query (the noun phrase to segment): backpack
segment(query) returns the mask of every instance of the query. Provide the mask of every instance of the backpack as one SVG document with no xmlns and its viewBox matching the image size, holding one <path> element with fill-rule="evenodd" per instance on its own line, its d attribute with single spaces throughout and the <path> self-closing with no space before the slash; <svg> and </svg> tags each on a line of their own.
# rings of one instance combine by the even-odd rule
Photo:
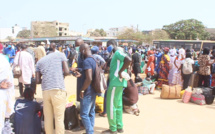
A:
<svg viewBox="0 0 215 134">
<path fill-rule="evenodd" d="M 71 130 L 79 126 L 79 123 L 78 112 L 75 105 L 72 106 L 67 108 L 66 107 L 65 113 L 65 117 L 64 122 L 66 131 L 67 130 Z"/>
<path fill-rule="evenodd" d="M 188 62 L 190 61 L 186 59 L 183 65 L 183 70 L 182 68 L 183 74 L 191 74 L 193 72 L 193 68 L 191 63 Z"/>
<path fill-rule="evenodd" d="M 69 59 L 72 60 L 77 54 L 76 50 L 72 49 L 70 51 Z"/>
<path fill-rule="evenodd" d="M 105 77 L 104 72 L 101 67 L 97 64 L 97 61 L 94 57 L 90 57 L 94 59 L 96 63 L 96 67 L 94 75 L 94 77 L 91 84 L 92 84 L 92 86 L 96 93 L 100 93 L 104 92 L 107 88 L 106 80 Z"/>
</svg>

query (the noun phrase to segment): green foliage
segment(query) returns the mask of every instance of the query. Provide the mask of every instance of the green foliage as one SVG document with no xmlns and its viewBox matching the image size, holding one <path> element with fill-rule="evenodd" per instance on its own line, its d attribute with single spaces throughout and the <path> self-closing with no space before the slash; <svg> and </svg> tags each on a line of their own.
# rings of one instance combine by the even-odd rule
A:
<svg viewBox="0 0 215 134">
<path fill-rule="evenodd" d="M 139 44 L 142 44 L 142 42 L 149 44 L 152 44 L 153 40 L 164 40 L 169 39 L 169 37 L 168 33 L 163 30 L 158 29 L 150 32 L 149 34 L 143 34 L 142 32 L 136 31 L 132 29 L 128 29 L 126 30 L 117 36 L 118 39 L 126 39 L 139 41 Z"/>
<path fill-rule="evenodd" d="M 96 29 L 95 31 L 90 34 L 90 36 L 97 37 L 105 37 L 106 35 L 106 31 L 105 33 L 104 29 Z"/>
<path fill-rule="evenodd" d="M 188 40 L 202 39 L 201 40 L 209 39 L 209 33 L 204 29 L 206 28 L 201 21 L 200 21 L 193 19 L 190 19 L 186 20 L 182 20 L 175 23 L 169 25 L 165 25 L 163 26 L 163 30 L 165 30 L 169 35 L 171 39 L 175 39 Z"/>
<path fill-rule="evenodd" d="M 17 38 L 30 38 L 31 33 L 30 30 L 23 30 L 21 31 L 17 34 Z"/>
<path fill-rule="evenodd" d="M 15 39 L 11 36 L 7 36 L 6 39 L 10 41 L 13 41 Z"/>
</svg>

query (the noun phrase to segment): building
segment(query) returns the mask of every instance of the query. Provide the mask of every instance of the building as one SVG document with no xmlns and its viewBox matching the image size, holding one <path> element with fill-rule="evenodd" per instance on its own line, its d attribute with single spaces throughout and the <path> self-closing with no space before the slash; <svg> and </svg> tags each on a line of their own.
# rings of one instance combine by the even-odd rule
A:
<svg viewBox="0 0 215 134">
<path fill-rule="evenodd" d="M 64 23 L 56 21 L 32 21 L 31 24 L 31 37 L 47 37 L 64 36 L 69 36 L 69 23 Z"/>
<path fill-rule="evenodd" d="M 82 32 L 70 31 L 69 34 L 69 36 L 84 36 L 84 33 Z"/>
<path fill-rule="evenodd" d="M 10 28 L 0 28 L 0 40 L 3 40 L 7 38 L 7 37 L 11 37 L 11 38 L 15 39 L 18 33 L 24 29 L 22 28 L 16 24 Z"/>
<path fill-rule="evenodd" d="M 107 36 L 108 37 L 115 37 L 119 35 L 119 33 L 121 33 L 128 29 L 130 27 L 123 26 L 125 27 L 120 27 L 110 28 L 107 32 L 106 30 Z"/>
</svg>

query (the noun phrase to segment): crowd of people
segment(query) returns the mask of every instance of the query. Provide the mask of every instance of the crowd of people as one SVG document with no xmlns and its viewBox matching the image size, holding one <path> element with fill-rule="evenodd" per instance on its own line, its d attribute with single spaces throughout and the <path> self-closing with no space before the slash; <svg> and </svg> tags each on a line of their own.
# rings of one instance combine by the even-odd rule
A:
<svg viewBox="0 0 215 134">
<path fill-rule="evenodd" d="M 46 134 L 62 134 L 65 132 L 64 121 L 64 115 L 67 95 L 64 82 L 64 77 L 71 74 L 77 78 L 77 101 L 80 102 L 80 115 L 83 125 L 75 130 L 78 131 L 85 129 L 87 134 L 94 134 L 96 95 L 101 96 L 93 89 L 92 82 L 95 76 L 96 64 L 108 75 L 107 84 L 107 89 L 104 94 L 104 107 L 103 112 L 98 115 L 108 118 L 109 125 L 109 129 L 101 133 L 110 134 L 123 133 L 123 107 L 137 109 L 134 114 L 139 116 L 139 111 L 137 106 L 138 98 L 138 86 L 143 86 L 149 90 L 149 93 L 153 94 L 155 89 L 160 90 L 163 84 L 170 85 L 181 85 L 183 90 L 192 85 L 191 76 L 194 71 L 198 71 L 199 76 L 198 87 L 206 87 L 213 86 L 212 79 L 215 72 L 214 63 L 215 51 L 208 48 L 203 48 L 203 50 L 198 52 L 189 49 L 179 48 L 180 49 L 166 47 L 162 48 L 138 46 L 134 45 L 130 46 L 119 46 L 115 40 L 109 40 L 106 47 L 91 46 L 79 38 L 76 40 L 74 45 L 59 46 L 54 43 L 46 45 L 43 41 L 36 47 L 22 43 L 15 45 L 11 44 L 0 44 L 0 98 L 0 114 L 4 116 L 0 116 L 0 132 L 4 131 L 4 126 L 5 118 L 9 118 L 11 114 L 15 112 L 15 132 L 21 134 L 25 134 L 29 132 L 39 134 L 37 127 L 42 125 L 35 125 L 34 119 L 38 119 L 36 115 L 42 108 L 45 118 L 44 122 L 45 130 Z M 18 78 L 20 97 L 15 104 L 15 95 L 12 70 L 15 66 L 19 66 L 22 71 L 22 75 Z M 36 83 L 42 85 L 43 101 L 43 105 L 33 100 L 36 92 L 31 90 L 32 79 L 36 79 Z M 140 78 L 142 73 L 146 74 L 146 78 Z M 31 112 L 22 111 L 29 107 Z M 133 72 L 135 79 L 131 79 Z M 55 123 L 55 129 L 53 123 L 53 119 Z M 27 121 L 29 123 L 23 123 Z"/>
</svg>

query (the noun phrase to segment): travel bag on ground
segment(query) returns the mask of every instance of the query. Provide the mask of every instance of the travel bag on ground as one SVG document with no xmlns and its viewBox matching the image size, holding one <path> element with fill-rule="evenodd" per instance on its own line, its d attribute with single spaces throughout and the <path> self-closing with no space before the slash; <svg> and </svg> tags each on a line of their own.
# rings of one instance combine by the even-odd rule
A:
<svg viewBox="0 0 215 134">
<path fill-rule="evenodd" d="M 72 106 L 67 108 L 66 107 L 65 113 L 65 117 L 64 121 L 65 129 L 68 130 L 72 130 L 74 128 L 78 127 L 80 125 L 78 116 L 78 112 L 75 105 Z"/>
<path fill-rule="evenodd" d="M 214 100 L 214 96 L 212 95 L 204 95 L 206 104 L 211 105 L 209 104 L 213 104 Z"/>
<path fill-rule="evenodd" d="M 200 89 L 202 89 L 202 94 L 205 95 L 212 95 L 212 89 L 210 88 L 204 88 L 206 87 Z"/>
<path fill-rule="evenodd" d="M 183 96 L 185 92 L 185 90 L 182 90 L 180 93 L 180 98 L 182 99 Z"/>
<path fill-rule="evenodd" d="M 190 87 L 188 87 L 185 91 L 183 95 L 182 100 L 184 103 L 188 103 L 190 101 L 192 94 L 192 88 Z"/>
<path fill-rule="evenodd" d="M 215 95 L 215 87 L 210 87 L 212 90 L 212 95 Z"/>
<path fill-rule="evenodd" d="M 192 95 L 190 101 L 196 104 L 201 105 L 205 105 L 206 104 L 204 95 L 195 93 L 193 94 Z"/>
<path fill-rule="evenodd" d="M 197 74 L 196 72 L 192 74 L 191 77 L 190 81 L 189 82 L 189 86 L 194 87 L 192 88 L 198 87 L 199 76 L 198 73 Z"/>
<path fill-rule="evenodd" d="M 171 86 L 163 84 L 162 86 L 162 90 L 161 93 L 160 98 L 165 99 L 180 99 L 180 95 L 182 88 L 180 85 L 177 85 Z"/>
<path fill-rule="evenodd" d="M 138 89 L 138 93 L 145 95 L 150 93 L 149 92 L 148 88 L 141 86 L 139 86 Z"/>
</svg>

